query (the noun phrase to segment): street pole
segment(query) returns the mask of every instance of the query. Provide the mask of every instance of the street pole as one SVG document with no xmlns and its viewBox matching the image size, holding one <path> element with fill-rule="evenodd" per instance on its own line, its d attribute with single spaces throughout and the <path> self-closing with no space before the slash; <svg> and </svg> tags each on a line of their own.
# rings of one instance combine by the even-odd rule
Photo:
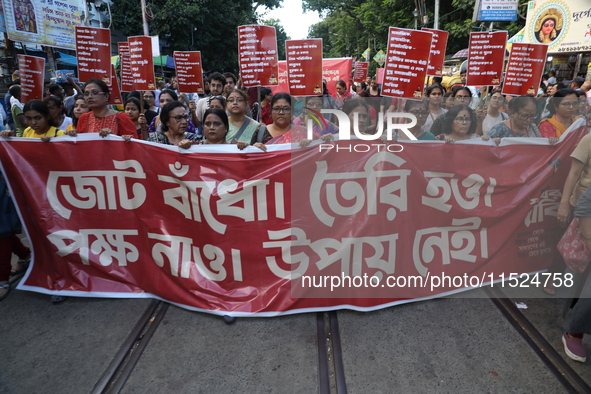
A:
<svg viewBox="0 0 591 394">
<path fill-rule="evenodd" d="M 439 29 L 439 16 L 440 0 L 435 0 L 434 20 L 434 29 Z"/>
<path fill-rule="evenodd" d="M 141 0 L 141 10 L 142 14 L 143 28 L 144 34 L 145 36 L 149 36 L 149 32 L 148 23 L 146 17 L 146 2 L 145 0 Z"/>
</svg>

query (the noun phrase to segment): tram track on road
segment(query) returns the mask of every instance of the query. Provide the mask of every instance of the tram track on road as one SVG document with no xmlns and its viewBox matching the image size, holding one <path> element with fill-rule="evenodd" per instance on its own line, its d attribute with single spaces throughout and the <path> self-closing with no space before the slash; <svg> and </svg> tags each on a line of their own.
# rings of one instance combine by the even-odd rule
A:
<svg viewBox="0 0 591 394">
<path fill-rule="evenodd" d="M 92 394 L 113 394 L 120 393 L 130 375 L 157 328 L 164 317 L 168 309 L 170 304 L 162 301 L 152 300 L 141 316 L 136 324 L 107 367 L 91 391 Z"/>
<path fill-rule="evenodd" d="M 591 393 L 591 388 L 568 364 L 531 322 L 522 314 L 511 299 L 501 290 L 497 288 L 486 288 L 485 290 L 490 299 L 508 321 L 523 338 L 534 351 L 549 370 L 564 387 L 570 393 Z"/>
<path fill-rule="evenodd" d="M 330 312 L 321 312 L 317 313 L 317 341 L 319 376 L 319 390 L 320 394 L 347 394 L 345 375 L 342 354 L 341 340 L 339 331 L 338 316 L 335 310 Z"/>
</svg>

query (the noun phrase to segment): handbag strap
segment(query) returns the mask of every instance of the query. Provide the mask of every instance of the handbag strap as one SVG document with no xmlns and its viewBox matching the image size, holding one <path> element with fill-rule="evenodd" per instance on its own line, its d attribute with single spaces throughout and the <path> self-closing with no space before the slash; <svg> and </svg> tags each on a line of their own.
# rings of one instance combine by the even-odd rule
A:
<svg viewBox="0 0 591 394">
<path fill-rule="evenodd" d="M 259 128 L 257 138 L 257 142 L 261 142 L 262 143 L 264 135 L 266 130 L 266 126 L 265 124 L 261 124 L 261 125 Z"/>
<path fill-rule="evenodd" d="M 246 116 L 245 120 L 240 128 L 234 137 L 234 139 L 239 140 L 240 137 L 246 129 L 251 122 L 251 119 L 247 117 Z"/>
</svg>

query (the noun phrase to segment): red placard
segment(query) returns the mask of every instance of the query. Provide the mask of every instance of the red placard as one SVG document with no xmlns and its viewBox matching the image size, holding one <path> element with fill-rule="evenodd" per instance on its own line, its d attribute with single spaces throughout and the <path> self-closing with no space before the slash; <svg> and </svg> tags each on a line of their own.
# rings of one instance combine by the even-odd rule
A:
<svg viewBox="0 0 591 394">
<path fill-rule="evenodd" d="M 354 81 L 355 82 L 365 82 L 366 76 L 367 78 L 369 62 L 355 62 Z"/>
<path fill-rule="evenodd" d="M 422 30 L 430 32 L 434 35 L 433 36 L 430 53 L 430 57 L 427 71 L 427 75 L 432 76 L 442 76 L 445 57 L 446 49 L 449 33 L 445 31 L 433 29 L 422 28 Z"/>
<path fill-rule="evenodd" d="M 155 89 L 155 80 L 153 60 L 152 49 L 152 39 L 148 36 L 136 36 L 134 37 L 128 37 L 130 56 L 130 65 L 134 86 L 134 90 L 142 91 Z"/>
<path fill-rule="evenodd" d="M 118 42 L 118 50 L 120 59 L 121 71 L 121 90 L 125 92 L 130 92 L 134 90 L 133 76 L 132 76 L 130 60 L 129 45 L 127 42 Z"/>
<path fill-rule="evenodd" d="M 288 82 L 287 63 L 286 61 L 278 61 L 278 85 L 270 86 L 265 86 L 270 88 L 273 94 L 274 95 L 281 92 L 290 93 L 289 84 Z"/>
<path fill-rule="evenodd" d="M 474 86 L 486 86 L 499 85 L 502 74 L 504 62 L 505 50 L 507 39 L 507 31 L 500 31 L 498 32 L 488 32 L 470 33 L 470 38 L 468 64 L 467 77 L 466 84 Z"/>
<path fill-rule="evenodd" d="M 545 64 L 548 49 L 548 45 L 540 44 L 514 43 L 512 46 L 509 59 L 506 70 L 502 93 L 512 95 L 518 95 L 531 94 L 535 96 L 539 87 Z"/>
<path fill-rule="evenodd" d="M 111 64 L 111 77 L 109 85 L 110 91 L 110 99 L 108 103 L 110 105 L 119 105 L 123 104 L 121 94 L 117 77 L 115 69 L 115 65 Z"/>
<path fill-rule="evenodd" d="M 247 25 L 238 27 L 238 41 L 240 72 L 241 78 L 245 87 L 253 87 L 265 85 L 270 86 L 278 85 L 278 77 L 279 72 L 278 67 L 277 42 L 275 27 L 259 25 Z"/>
<path fill-rule="evenodd" d="M 432 33 L 424 31 L 413 30 L 390 27 L 388 41 L 388 45 L 386 61 L 384 81 L 382 85 L 382 95 L 390 97 L 407 97 L 422 98 L 424 85 L 427 72 L 427 64 L 429 63 L 430 51 L 432 40 Z"/>
<path fill-rule="evenodd" d="M 203 75 L 200 51 L 175 51 L 173 54 L 178 84 L 179 92 L 186 93 L 197 93 L 204 94 Z"/>
<path fill-rule="evenodd" d="M 288 75 L 288 81 L 291 94 L 295 96 L 306 96 L 319 95 L 323 93 L 322 85 L 322 58 L 323 54 L 322 49 L 322 39 L 307 39 L 305 40 L 286 40 L 287 67 Z"/>
<path fill-rule="evenodd" d="M 84 82 L 92 78 L 100 78 L 106 83 L 110 83 L 111 77 L 111 38 L 109 29 L 88 27 L 84 26 L 76 26 L 75 30 L 76 42 L 76 52 L 78 64 L 78 74 L 80 82 Z"/>
<path fill-rule="evenodd" d="M 350 81 L 352 69 L 352 58 L 331 58 L 327 59 L 323 59 L 322 63 L 323 67 L 323 79 L 326 80 L 328 92 L 334 96 L 336 95 L 336 84 L 339 80 L 343 80 L 347 86 L 347 91 L 350 87 Z"/>
<path fill-rule="evenodd" d="M 25 55 L 18 55 L 18 61 L 20 73 L 21 85 L 21 102 L 24 103 L 30 100 L 35 99 L 43 100 L 44 79 L 45 59 L 37 57 Z"/>
</svg>

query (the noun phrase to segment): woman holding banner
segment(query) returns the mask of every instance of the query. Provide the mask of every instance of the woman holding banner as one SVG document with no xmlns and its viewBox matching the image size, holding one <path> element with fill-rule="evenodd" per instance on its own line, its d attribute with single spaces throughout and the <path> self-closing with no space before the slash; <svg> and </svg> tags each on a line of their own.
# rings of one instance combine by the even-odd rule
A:
<svg viewBox="0 0 591 394">
<path fill-rule="evenodd" d="M 229 128 L 226 134 L 225 138 L 227 142 L 240 141 L 249 143 L 258 130 L 259 130 L 260 124 L 246 115 L 246 113 L 248 106 L 248 98 L 243 90 L 233 89 L 229 94 L 227 98 L 227 105 L 226 109 L 230 116 L 229 121 Z"/>
<path fill-rule="evenodd" d="M 147 141 L 161 144 L 178 146 L 183 149 L 189 149 L 191 145 L 198 142 L 199 138 L 195 133 L 190 133 L 186 130 L 188 129 L 189 117 L 186 113 L 186 109 L 182 103 L 178 101 L 172 101 L 162 107 L 161 112 L 159 116 L 161 125 L 160 129 L 149 133 Z"/>
<path fill-rule="evenodd" d="M 103 80 L 97 78 L 93 78 L 87 81 L 84 90 L 84 96 L 91 111 L 79 117 L 77 128 L 77 133 L 99 133 L 101 137 L 105 137 L 110 134 L 115 134 L 121 136 L 132 136 L 126 138 L 135 138 L 136 132 L 135 126 L 131 120 L 126 114 L 114 110 L 108 107 L 109 97 L 109 88 Z"/>
<path fill-rule="evenodd" d="M 273 123 L 268 125 L 259 142 L 257 132 L 251 141 L 251 146 L 258 142 L 265 144 L 295 143 L 300 141 L 306 139 L 307 133 L 306 128 L 292 125 L 292 97 L 287 93 L 279 93 L 274 95 L 271 103 L 271 107 Z"/>
<path fill-rule="evenodd" d="M 490 137 L 496 139 L 497 144 L 500 143 L 500 138 L 509 137 L 542 137 L 539 130 L 532 122 L 536 116 L 536 99 L 531 95 L 523 95 L 525 96 L 514 97 L 509 103 L 508 109 L 510 118 L 502 122 L 492 128 L 489 134 Z M 550 143 L 554 143 L 558 140 L 554 138 Z"/>
<path fill-rule="evenodd" d="M 443 130 L 443 134 L 438 135 L 436 139 L 443 140 L 447 143 L 452 143 L 458 141 L 479 138 L 486 141 L 491 138 L 487 136 L 480 136 L 475 133 L 477 126 L 477 118 L 475 112 L 469 107 L 465 105 L 456 105 L 444 115 Z"/>
<path fill-rule="evenodd" d="M 543 136 L 548 138 L 553 137 L 559 138 L 568 128 L 578 116 L 579 104 L 579 99 L 575 90 L 571 89 L 563 89 L 555 93 L 552 99 L 551 97 L 548 107 L 550 113 L 548 117 L 540 122 L 539 127 L 540 132 Z"/>
<path fill-rule="evenodd" d="M 159 99 L 159 103 L 161 111 L 165 105 L 171 102 L 179 102 L 177 94 L 172 90 L 168 89 L 164 89 L 160 94 Z M 148 128 L 148 133 L 153 133 L 157 131 L 162 131 L 161 115 L 154 117 Z M 196 129 L 194 124 L 189 118 L 188 123 L 187 132 L 191 133 L 195 133 Z M 190 112 L 191 110 L 191 117 L 193 117 L 195 113 L 195 105 L 192 101 Z"/>
</svg>

